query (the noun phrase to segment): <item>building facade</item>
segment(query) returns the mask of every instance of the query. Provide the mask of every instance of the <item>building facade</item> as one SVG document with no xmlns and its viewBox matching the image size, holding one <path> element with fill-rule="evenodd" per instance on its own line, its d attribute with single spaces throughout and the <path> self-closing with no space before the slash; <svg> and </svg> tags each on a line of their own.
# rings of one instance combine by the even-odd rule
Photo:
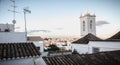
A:
<svg viewBox="0 0 120 65">
<path fill-rule="evenodd" d="M 27 40 L 25 36 L 25 32 L 15 32 L 14 29 L 14 24 L 0 24 L 0 42 L 3 43 L 16 42 L 26 42 Z"/>
<path fill-rule="evenodd" d="M 83 37 L 78 40 L 74 41 L 72 44 L 72 49 L 75 50 L 73 49 L 78 50 L 76 51 L 80 54 L 84 54 L 88 53 L 88 54 L 101 52 L 108 51 L 113 51 L 120 50 L 120 32 L 117 33 L 111 37 L 105 40 L 102 40 L 94 35 L 90 34 L 87 35 Z"/>
<path fill-rule="evenodd" d="M 0 32 L 14 32 L 14 25 L 12 24 L 7 24 L 9 23 L 5 24 L 0 24 Z"/>
</svg>

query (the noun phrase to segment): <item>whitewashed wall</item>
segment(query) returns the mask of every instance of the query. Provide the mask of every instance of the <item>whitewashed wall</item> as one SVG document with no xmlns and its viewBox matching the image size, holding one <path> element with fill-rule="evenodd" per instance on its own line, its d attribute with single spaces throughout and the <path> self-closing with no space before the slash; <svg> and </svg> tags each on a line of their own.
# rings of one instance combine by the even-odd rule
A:
<svg viewBox="0 0 120 65">
<path fill-rule="evenodd" d="M 24 58 L 20 59 L 8 60 L 0 61 L 0 65 L 46 65 L 43 59 L 41 58 L 43 57 L 38 57 L 40 58 Z"/>
<path fill-rule="evenodd" d="M 35 61 L 35 65 L 46 65 L 45 61 L 42 59 L 42 57 L 38 58 L 36 58 Z"/>
<path fill-rule="evenodd" d="M 72 50 L 72 47 L 70 42 L 67 42 L 67 46 L 65 46 L 66 50 Z"/>
<path fill-rule="evenodd" d="M 27 59 L 20 59 L 10 60 L 2 61 L 1 60 L 0 65 L 34 65 L 33 58 L 29 59 L 31 58 Z"/>
<path fill-rule="evenodd" d="M 37 46 L 35 47 L 40 46 L 40 50 L 41 56 L 47 56 L 48 54 L 48 52 L 44 52 L 44 45 L 45 41 L 31 41 Z"/>
<path fill-rule="evenodd" d="M 26 41 L 25 34 L 24 32 L 0 32 L 0 43 L 4 43 L 13 42 L 25 42 Z"/>
<path fill-rule="evenodd" d="M 0 24 L 0 29 L 1 31 L 5 31 L 5 29 L 9 29 L 11 31 L 9 32 L 14 32 L 14 25 L 12 24 Z"/>
<path fill-rule="evenodd" d="M 120 50 L 120 42 L 107 41 L 90 41 L 89 44 L 89 53 L 93 53 L 93 50 L 92 50 L 95 46 L 95 48 L 99 48 L 100 50 L 100 52 L 105 51 L 109 51 Z"/>
<path fill-rule="evenodd" d="M 77 44 L 73 43 L 72 44 L 72 50 L 76 49 L 79 54 L 84 54 L 88 53 L 88 44 L 81 44 L 75 43 Z"/>
<path fill-rule="evenodd" d="M 57 42 L 57 47 L 60 47 L 58 48 L 63 47 L 66 49 L 64 50 L 72 50 L 71 45 L 71 43 L 70 42 L 64 43 L 66 42 L 59 42 L 58 44 Z M 66 46 L 63 45 L 67 44 L 66 45 Z"/>
<path fill-rule="evenodd" d="M 44 48 L 43 41 L 32 41 L 36 46 L 37 48 L 39 45 L 40 49 L 40 52 L 44 52 Z"/>
</svg>

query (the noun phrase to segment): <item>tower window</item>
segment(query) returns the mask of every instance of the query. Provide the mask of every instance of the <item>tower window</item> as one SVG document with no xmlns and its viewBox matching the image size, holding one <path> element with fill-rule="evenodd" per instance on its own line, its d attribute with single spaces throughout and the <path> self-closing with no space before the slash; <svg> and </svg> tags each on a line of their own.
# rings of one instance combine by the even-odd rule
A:
<svg viewBox="0 0 120 65">
<path fill-rule="evenodd" d="M 90 22 L 90 29 L 92 29 L 92 19 Z"/>
<path fill-rule="evenodd" d="M 83 31 L 85 31 L 85 21 L 83 21 Z"/>
</svg>

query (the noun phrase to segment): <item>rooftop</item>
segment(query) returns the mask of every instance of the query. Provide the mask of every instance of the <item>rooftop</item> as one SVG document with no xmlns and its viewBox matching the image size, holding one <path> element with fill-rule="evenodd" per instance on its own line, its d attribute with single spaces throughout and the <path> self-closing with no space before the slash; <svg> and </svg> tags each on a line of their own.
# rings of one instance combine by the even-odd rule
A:
<svg viewBox="0 0 120 65">
<path fill-rule="evenodd" d="M 101 40 L 101 39 L 90 33 L 85 36 L 73 42 L 74 43 L 87 44 L 88 44 L 89 41 L 96 41 Z"/>
<path fill-rule="evenodd" d="M 29 36 L 28 39 L 28 41 L 44 41 L 42 40 L 44 39 L 39 36 Z"/>
<path fill-rule="evenodd" d="M 32 57 L 36 57 L 40 56 L 40 53 L 37 49 L 35 45 L 31 42 L 27 43 L 27 42 L 23 43 L 0 43 L 0 60 L 5 60 L 12 59 L 25 58 Z"/>
<path fill-rule="evenodd" d="M 106 40 L 120 40 L 120 31 L 116 33 L 116 34 Z"/>
<path fill-rule="evenodd" d="M 119 51 L 115 51 L 103 52 L 92 54 L 81 54 L 83 55 L 78 54 L 64 55 L 49 57 L 43 57 L 43 59 L 47 65 L 120 65 L 120 49 Z"/>
</svg>

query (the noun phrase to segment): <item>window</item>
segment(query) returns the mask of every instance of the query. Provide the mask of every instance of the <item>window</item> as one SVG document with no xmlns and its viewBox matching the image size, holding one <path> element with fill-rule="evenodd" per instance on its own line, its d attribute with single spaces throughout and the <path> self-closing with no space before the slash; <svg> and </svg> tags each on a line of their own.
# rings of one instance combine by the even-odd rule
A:
<svg viewBox="0 0 120 65">
<path fill-rule="evenodd" d="M 10 30 L 8 29 L 3 30 L 6 32 L 10 32 Z"/>
<path fill-rule="evenodd" d="M 95 53 L 99 52 L 99 48 L 93 48 L 93 53 Z"/>
<path fill-rule="evenodd" d="M 38 45 L 37 50 L 40 51 L 40 46 L 39 47 Z"/>
<path fill-rule="evenodd" d="M 92 29 L 92 19 L 90 22 L 90 29 Z"/>
<path fill-rule="evenodd" d="M 85 21 L 83 21 L 83 31 L 85 31 Z"/>
</svg>

